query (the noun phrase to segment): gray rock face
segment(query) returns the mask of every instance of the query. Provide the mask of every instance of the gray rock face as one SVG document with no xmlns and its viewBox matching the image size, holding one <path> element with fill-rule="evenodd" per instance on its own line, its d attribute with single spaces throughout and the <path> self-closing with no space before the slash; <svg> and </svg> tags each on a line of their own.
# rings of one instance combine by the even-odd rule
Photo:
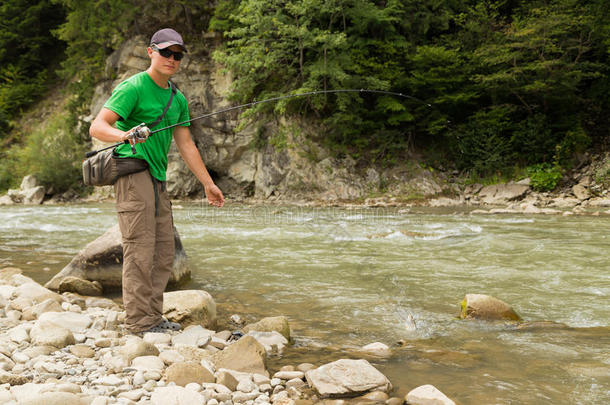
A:
<svg viewBox="0 0 610 405">
<path fill-rule="evenodd" d="M 103 286 L 104 290 L 115 290 L 121 288 L 122 280 L 122 238 L 118 224 L 111 228 L 98 238 L 84 247 L 72 260 L 67 266 L 44 286 L 53 290 L 59 290 L 60 283 L 67 277 L 74 277 L 92 281 L 97 281 Z M 182 246 L 178 232 L 174 227 L 175 255 L 173 269 L 170 277 L 169 284 L 176 284 L 190 277 L 190 272 L 187 267 L 186 260 L 186 254 Z"/>
<path fill-rule="evenodd" d="M 498 204 L 503 204 L 523 198 L 529 190 L 529 186 L 521 184 L 497 184 L 488 186 L 482 188 L 478 195 L 480 200 L 482 203 L 491 205 Z"/>
<path fill-rule="evenodd" d="M 180 323 L 183 328 L 190 325 L 201 325 L 205 327 L 210 327 L 214 325 L 216 321 L 216 305 L 211 295 L 205 291 L 201 290 L 183 290 L 164 293 L 163 313 L 171 321 Z"/>
<path fill-rule="evenodd" d="M 450 399 L 438 389 L 432 385 L 424 385 L 414 389 L 407 394 L 405 398 L 407 404 L 412 405 L 455 405 L 454 401 Z"/>
<path fill-rule="evenodd" d="M 472 318 L 490 320 L 503 320 L 520 321 L 521 317 L 516 313 L 510 305 L 496 298 L 482 294 L 467 294 L 461 304 L 461 310 L 460 317 L 463 319 L 468 318 Z"/>
<path fill-rule="evenodd" d="M 309 385 L 317 391 L 322 398 L 333 397 L 345 397 L 354 396 L 375 390 L 380 391 L 387 392 L 391 390 L 392 386 L 389 380 L 380 372 L 367 361 L 362 359 L 358 360 L 342 359 L 306 372 L 305 375 Z"/>
</svg>

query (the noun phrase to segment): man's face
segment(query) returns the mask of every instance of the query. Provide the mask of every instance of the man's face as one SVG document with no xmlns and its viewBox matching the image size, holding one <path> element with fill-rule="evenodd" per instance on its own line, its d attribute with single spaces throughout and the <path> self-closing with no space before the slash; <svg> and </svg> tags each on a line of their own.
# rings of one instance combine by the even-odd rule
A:
<svg viewBox="0 0 610 405">
<path fill-rule="evenodd" d="M 158 72 L 164 75 L 170 76 L 177 72 L 180 64 L 180 60 L 176 60 L 175 54 L 170 54 L 168 58 L 164 56 L 160 53 L 168 54 L 167 50 L 177 53 L 183 54 L 182 48 L 178 45 L 173 45 L 163 50 L 154 50 L 150 46 L 148 49 L 148 54 L 151 60 L 151 67 Z"/>
</svg>

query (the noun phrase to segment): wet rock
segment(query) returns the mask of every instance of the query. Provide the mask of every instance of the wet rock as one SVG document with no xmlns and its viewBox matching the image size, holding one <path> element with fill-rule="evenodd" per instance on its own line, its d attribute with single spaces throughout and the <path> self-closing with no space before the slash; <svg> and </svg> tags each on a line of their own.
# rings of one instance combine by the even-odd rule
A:
<svg viewBox="0 0 610 405">
<path fill-rule="evenodd" d="M 72 333 L 69 329 L 59 326 L 51 322 L 40 320 L 38 320 L 30 332 L 30 337 L 34 345 L 45 346 L 51 346 L 60 349 L 68 345 L 72 345 L 76 342 Z"/>
<path fill-rule="evenodd" d="M 165 372 L 165 380 L 168 382 L 174 382 L 176 385 L 183 386 L 193 382 L 200 383 L 204 382 L 209 383 L 214 383 L 215 379 L 211 372 L 197 362 L 183 362 L 181 363 L 174 363 L 167 368 Z"/>
<path fill-rule="evenodd" d="M 414 389 L 407 394 L 405 398 L 407 404 L 412 405 L 455 405 L 455 402 L 450 399 L 438 389 L 432 385 L 424 385 Z"/>
<path fill-rule="evenodd" d="M 362 359 L 358 360 L 342 359 L 331 363 L 326 364 L 313 370 L 308 371 L 305 375 L 310 386 L 315 389 L 322 398 L 341 396 L 351 396 L 374 390 L 388 392 L 392 386 L 388 379 L 367 361 Z"/>
<path fill-rule="evenodd" d="M 264 318 L 259 321 L 258 322 L 246 325 L 243 329 L 244 333 L 248 333 L 251 331 L 270 332 L 274 331 L 278 332 L 284 336 L 288 340 L 290 340 L 290 327 L 287 318 L 284 316 L 278 316 L 276 317 L 270 317 Z"/>
<path fill-rule="evenodd" d="M 264 347 L 267 354 L 281 354 L 288 343 L 288 341 L 283 335 L 275 331 L 269 332 L 251 331 L 246 334 L 253 337 Z"/>
<path fill-rule="evenodd" d="M 388 346 L 383 343 L 379 342 L 376 342 L 363 346 L 360 350 L 365 353 L 373 356 L 380 357 L 387 357 L 391 356 L 391 350 Z"/>
<path fill-rule="evenodd" d="M 118 224 L 108 230 L 98 238 L 88 244 L 73 258 L 71 262 L 47 283 L 44 286 L 53 290 L 59 290 L 59 286 L 62 280 L 70 276 L 91 281 L 98 281 L 102 286 L 104 290 L 120 289 L 122 281 L 122 238 Z M 172 272 L 169 281 L 170 285 L 178 283 L 190 277 L 190 273 L 186 264 L 186 256 L 176 229 L 174 227 L 175 254 Z"/>
<path fill-rule="evenodd" d="M 529 190 L 529 186 L 522 184 L 496 184 L 484 187 L 480 190 L 478 196 L 481 202 L 485 204 L 498 205 L 506 204 L 512 201 L 518 200 L 524 197 Z"/>
<path fill-rule="evenodd" d="M 245 336 L 221 351 L 214 354 L 213 359 L 215 365 L 217 369 L 224 368 L 238 371 L 268 375 L 266 368 L 266 353 L 264 347 L 251 336 Z"/>
<path fill-rule="evenodd" d="M 216 304 L 210 294 L 202 290 L 183 290 L 164 293 L 163 313 L 171 321 L 180 323 L 184 329 L 188 325 L 201 325 L 204 327 L 212 327 L 216 321 Z"/>
<path fill-rule="evenodd" d="M 316 368 L 317 367 L 313 364 L 309 363 L 300 363 L 296 368 L 296 370 L 301 371 L 304 373 L 308 371 Z"/>
<path fill-rule="evenodd" d="M 460 316 L 462 319 L 471 318 L 489 320 L 503 320 L 520 321 L 521 317 L 514 311 L 510 305 L 494 297 L 482 294 L 467 294 L 461 304 L 461 311 Z"/>
<path fill-rule="evenodd" d="M 61 280 L 59 284 L 58 290 L 60 293 L 67 292 L 72 292 L 87 296 L 101 296 L 103 293 L 103 289 L 101 284 L 97 281 L 91 281 L 76 277 L 68 276 Z"/>
</svg>

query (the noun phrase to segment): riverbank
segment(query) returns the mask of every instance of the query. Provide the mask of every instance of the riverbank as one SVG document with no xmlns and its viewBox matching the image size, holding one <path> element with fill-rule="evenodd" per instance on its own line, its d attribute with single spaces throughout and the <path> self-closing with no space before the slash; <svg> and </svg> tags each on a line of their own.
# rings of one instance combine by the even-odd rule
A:
<svg viewBox="0 0 610 405">
<path fill-rule="evenodd" d="M 398 207 L 402 208 L 423 207 L 453 207 L 475 214 L 511 214 L 586 215 L 610 215 L 610 157 L 606 154 L 593 156 L 585 155 L 583 163 L 565 175 L 555 190 L 546 192 L 535 191 L 530 178 L 486 185 L 447 173 L 418 169 L 408 175 L 398 169 L 402 174 L 391 181 L 386 180 L 386 193 L 372 192 L 353 198 L 344 198 L 346 193 L 310 192 L 304 193 L 298 190 L 261 197 L 262 196 L 227 195 L 227 202 L 250 205 L 289 205 L 307 207 L 341 207 L 350 208 L 373 207 Z M 7 194 L 0 196 L 0 205 L 26 204 L 39 205 L 94 203 L 114 200 L 113 186 L 95 187 L 90 195 L 82 196 L 72 190 L 59 194 L 45 188 L 32 176 L 25 176 L 19 189 L 9 190 Z M 174 196 L 173 200 L 176 205 L 201 202 L 199 193 L 187 197 Z M 379 178 L 379 174 L 372 169 L 367 172 L 369 177 Z M 359 183 L 358 176 L 354 174 L 355 182 Z M 392 175 L 385 173 L 386 178 Z"/>
<path fill-rule="evenodd" d="M 96 296 L 84 296 L 69 292 L 60 295 L 39 285 L 16 268 L 5 268 L 0 270 L 0 400 L 2 404 L 44 405 L 65 403 L 96 405 L 119 404 L 190 405 L 194 404 L 219 405 L 245 404 L 304 405 L 319 403 L 337 405 L 347 403 L 336 398 L 347 398 L 351 404 L 375 404 L 400 405 L 408 399 L 408 404 L 425 404 L 432 399 L 436 403 L 450 405 L 455 403 L 431 385 L 418 387 L 403 398 L 391 397 L 392 383 L 366 360 L 343 359 L 317 366 L 309 363 L 284 366 L 275 371 L 267 370 L 267 357 L 280 355 L 290 344 L 290 327 L 285 317 L 266 318 L 246 326 L 238 314 L 231 315 L 230 322 L 242 332 L 212 329 L 216 324 L 216 305 L 208 294 L 199 290 L 183 290 L 165 294 L 164 311 L 168 319 L 181 322 L 185 330 L 165 333 L 128 334 L 122 327 L 125 314 L 119 302 Z M 364 355 L 382 358 L 389 355 L 391 349 L 378 341 L 361 349 Z"/>
</svg>

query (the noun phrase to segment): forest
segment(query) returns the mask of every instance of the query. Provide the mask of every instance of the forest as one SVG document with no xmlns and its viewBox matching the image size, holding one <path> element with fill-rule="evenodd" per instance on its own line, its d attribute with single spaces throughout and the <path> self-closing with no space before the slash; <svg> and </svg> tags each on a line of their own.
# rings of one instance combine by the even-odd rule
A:
<svg viewBox="0 0 610 405">
<path fill-rule="evenodd" d="M 607 150 L 610 131 L 610 8 L 606 0 L 378 0 L 179 0 L 4 0 L 0 6 L 0 191 L 10 188 L 26 173 L 38 174 L 43 182 L 60 190 L 78 185 L 82 151 L 90 146 L 81 119 L 87 114 L 94 86 L 103 77 L 105 60 L 126 39 L 139 34 L 149 36 L 159 28 L 176 27 L 190 44 L 200 41 L 206 32 L 220 33 L 223 44 L 206 55 L 232 72 L 235 79 L 230 100 L 237 103 L 282 95 L 329 89 L 376 89 L 404 93 L 412 98 L 346 93 L 321 95 L 256 106 L 244 115 L 261 119 L 271 116 L 299 114 L 320 122 L 326 129 L 325 144 L 336 156 L 349 155 L 361 164 L 397 165 L 416 152 L 430 165 L 478 177 L 493 176 L 504 177 L 524 173 L 545 173 L 551 180 L 572 167 L 574 156 L 587 150 Z M 44 130 L 22 131 L 20 118 L 44 98 L 60 97 L 66 100 L 64 113 L 51 118 Z"/>
</svg>

